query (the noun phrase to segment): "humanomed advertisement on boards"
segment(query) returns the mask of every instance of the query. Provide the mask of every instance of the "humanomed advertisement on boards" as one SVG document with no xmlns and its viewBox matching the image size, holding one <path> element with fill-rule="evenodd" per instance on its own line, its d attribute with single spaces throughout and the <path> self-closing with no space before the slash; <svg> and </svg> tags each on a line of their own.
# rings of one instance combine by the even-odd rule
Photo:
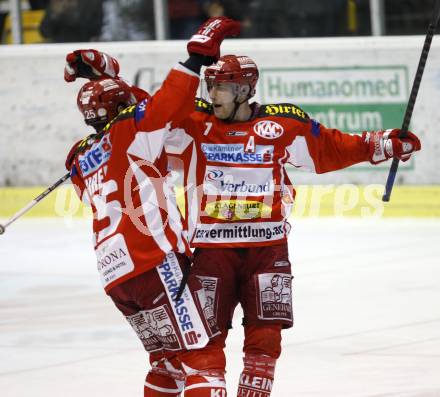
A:
<svg viewBox="0 0 440 397">
<path fill-rule="evenodd" d="M 360 67 L 304 68 L 269 68 L 261 70 L 261 84 L 259 88 L 262 98 L 262 103 L 280 103 L 285 102 L 297 104 L 312 117 L 327 127 L 336 128 L 344 132 L 359 133 L 363 131 L 376 130 L 401 127 L 409 93 L 408 71 L 406 66 L 397 65 L 395 66 Z M 346 170 L 371 170 L 372 168 L 365 165 L 357 165 Z M 385 164 L 373 168 L 387 170 L 390 166 Z M 412 158 L 405 166 L 413 169 Z"/>
</svg>

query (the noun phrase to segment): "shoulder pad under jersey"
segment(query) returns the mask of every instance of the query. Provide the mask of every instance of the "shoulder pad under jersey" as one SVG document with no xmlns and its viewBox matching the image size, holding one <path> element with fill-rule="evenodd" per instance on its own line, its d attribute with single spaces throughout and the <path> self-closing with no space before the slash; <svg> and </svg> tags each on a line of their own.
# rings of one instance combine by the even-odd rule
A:
<svg viewBox="0 0 440 397">
<path fill-rule="evenodd" d="M 212 108 L 212 104 L 200 98 L 196 98 L 195 101 L 195 110 L 197 111 L 206 113 L 211 114 L 213 113 Z"/>
<path fill-rule="evenodd" d="M 295 119 L 299 121 L 306 122 L 310 119 L 307 113 L 297 106 L 293 104 L 285 103 L 281 104 L 265 104 L 261 105 L 258 113 L 256 117 L 262 117 L 273 116 L 291 118 Z"/>
<path fill-rule="evenodd" d="M 135 110 L 137 105 L 131 105 L 123 110 L 114 118 L 104 127 L 103 131 L 108 131 L 110 127 L 114 124 L 118 122 L 126 119 L 133 118 L 135 115 Z"/>
</svg>

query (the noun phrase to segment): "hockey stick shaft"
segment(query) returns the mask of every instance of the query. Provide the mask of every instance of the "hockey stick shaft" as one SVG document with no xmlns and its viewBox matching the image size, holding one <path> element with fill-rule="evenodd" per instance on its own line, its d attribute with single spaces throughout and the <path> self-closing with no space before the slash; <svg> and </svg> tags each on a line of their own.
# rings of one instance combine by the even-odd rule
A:
<svg viewBox="0 0 440 397">
<path fill-rule="evenodd" d="M 433 17 L 429 25 L 421 55 L 419 61 L 410 95 L 405 113 L 399 138 L 406 138 L 413 111 L 426 63 L 430 49 L 432 40 L 438 24 L 440 16 L 440 0 L 437 0 L 434 9 Z M 381 201 L 388 202 L 390 199 L 392 190 L 399 165 L 399 159 L 394 157 L 387 179 L 384 194 Z"/>
<path fill-rule="evenodd" d="M 14 222 L 21 217 L 42 200 L 54 190 L 68 179 L 70 178 L 70 172 L 69 172 L 50 186 L 43 192 L 29 203 L 10 218 L 6 223 L 2 225 L 0 223 L 0 234 L 3 234 L 8 226 L 9 226 Z"/>
</svg>

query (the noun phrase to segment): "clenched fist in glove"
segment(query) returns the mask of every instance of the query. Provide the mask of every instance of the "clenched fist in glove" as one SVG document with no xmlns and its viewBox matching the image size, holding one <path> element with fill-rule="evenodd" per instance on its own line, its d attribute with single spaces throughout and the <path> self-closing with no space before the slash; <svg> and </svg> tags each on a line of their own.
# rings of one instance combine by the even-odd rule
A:
<svg viewBox="0 0 440 397">
<path fill-rule="evenodd" d="M 92 80 L 99 79 L 104 77 L 111 78 L 117 77 L 119 72 L 119 64 L 114 58 L 106 54 L 93 49 L 80 49 L 66 55 L 66 65 L 64 71 L 64 79 L 68 82 L 75 81 L 76 78 L 80 77 Z"/>
<path fill-rule="evenodd" d="M 211 59 L 211 63 L 216 62 L 220 56 L 220 46 L 225 37 L 230 36 L 237 36 L 240 32 L 240 24 L 239 22 L 226 17 L 218 17 L 214 18 L 211 18 L 201 25 L 197 32 L 190 39 L 187 45 L 187 50 L 190 55 L 195 54 L 202 55 Z"/>
<path fill-rule="evenodd" d="M 364 139 L 369 145 L 369 159 L 372 164 L 377 164 L 391 158 L 395 157 L 402 161 L 407 161 L 410 157 L 412 153 L 421 149 L 421 145 L 420 141 L 416 135 L 408 131 L 405 138 L 399 138 L 400 129 L 391 129 L 383 131 L 365 132 L 363 134 Z"/>
</svg>

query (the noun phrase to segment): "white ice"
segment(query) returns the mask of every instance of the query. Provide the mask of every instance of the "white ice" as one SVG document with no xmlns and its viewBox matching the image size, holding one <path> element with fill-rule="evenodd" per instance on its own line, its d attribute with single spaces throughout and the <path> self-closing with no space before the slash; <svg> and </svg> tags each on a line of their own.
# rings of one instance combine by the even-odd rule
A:
<svg viewBox="0 0 440 397">
<path fill-rule="evenodd" d="M 329 219 L 303 219 L 295 222 L 290 239 L 291 257 L 294 267 L 294 289 L 295 327 L 283 332 L 283 352 L 277 366 L 273 397 L 432 397 L 440 395 L 440 220 Z M 145 352 L 133 332 L 102 290 L 95 267 L 88 221 L 25 220 L 14 223 L 0 239 L 0 397 L 95 397 L 142 397 L 143 381 L 148 366 Z M 235 396 L 238 375 L 241 369 L 241 314 L 237 311 L 233 330 L 228 339 L 228 390 L 230 396 Z"/>
</svg>

